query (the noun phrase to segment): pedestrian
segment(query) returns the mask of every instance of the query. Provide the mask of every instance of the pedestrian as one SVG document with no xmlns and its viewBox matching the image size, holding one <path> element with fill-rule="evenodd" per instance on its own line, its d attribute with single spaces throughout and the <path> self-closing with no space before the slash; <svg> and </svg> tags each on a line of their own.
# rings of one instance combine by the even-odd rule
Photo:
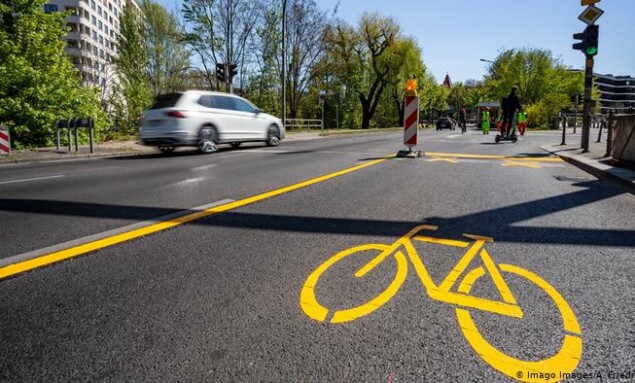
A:
<svg viewBox="0 0 635 383">
<path fill-rule="evenodd" d="M 521 103 L 517 94 L 518 86 L 513 86 L 509 94 L 502 99 L 501 103 L 502 113 L 503 115 L 501 129 L 501 134 L 507 135 L 508 139 L 515 121 L 515 113 L 522 109 Z"/>
<path fill-rule="evenodd" d="M 518 128 L 522 137 L 524 135 L 527 123 L 527 116 L 524 110 L 521 110 L 518 114 Z"/>
<path fill-rule="evenodd" d="M 489 135 L 490 123 L 490 115 L 489 108 L 486 107 L 482 112 L 482 114 L 481 118 L 483 134 L 485 135 Z"/>
</svg>

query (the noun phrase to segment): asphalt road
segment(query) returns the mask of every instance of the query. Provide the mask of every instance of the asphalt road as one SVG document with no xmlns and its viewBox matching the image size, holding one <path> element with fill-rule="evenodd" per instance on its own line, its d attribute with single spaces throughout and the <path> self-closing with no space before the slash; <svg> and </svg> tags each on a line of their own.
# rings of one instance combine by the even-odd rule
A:
<svg viewBox="0 0 635 383">
<path fill-rule="evenodd" d="M 257 145 L 206 155 L 184 152 L 169 156 L 153 156 L 0 167 L 0 258 L 5 265 L 20 256 L 45 255 L 61 249 L 58 245 L 72 240 L 75 250 L 89 237 L 100 244 L 77 250 L 78 256 L 22 273 L 7 274 L 0 283 L 0 381 L 147 381 L 188 382 L 237 381 L 501 382 L 513 380 L 555 381 L 572 372 L 574 381 L 635 381 L 635 286 L 631 281 L 635 263 L 635 196 L 617 184 L 601 181 L 539 150 L 540 145 L 560 140 L 558 134 L 531 133 L 516 144 L 493 144 L 494 135 L 484 136 L 472 130 L 467 135 L 428 131 L 419 138 L 427 156 L 418 159 L 384 158 L 402 149 L 399 133 L 286 142 L 276 149 Z M 197 214 L 191 209 L 217 202 L 222 206 L 186 223 L 158 218 L 170 214 Z M 385 250 L 417 225 L 427 225 L 417 240 L 403 241 L 398 251 Z M 366 275 L 358 278 L 353 275 L 382 251 L 388 256 Z M 111 231 L 150 219 L 154 234 L 142 235 L 131 229 Z M 103 241 L 136 232 L 128 241 L 106 246 Z M 474 257 L 468 264 L 458 262 L 472 249 Z M 522 310 L 522 319 L 510 316 L 510 307 Z M 493 237 L 478 250 L 476 238 Z M 344 317 L 345 323 L 330 323 Z"/>
</svg>

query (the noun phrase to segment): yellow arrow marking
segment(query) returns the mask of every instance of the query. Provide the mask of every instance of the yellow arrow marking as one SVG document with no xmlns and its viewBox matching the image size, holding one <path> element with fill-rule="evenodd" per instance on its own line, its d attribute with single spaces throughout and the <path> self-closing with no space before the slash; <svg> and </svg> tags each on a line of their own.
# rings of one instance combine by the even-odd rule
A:
<svg viewBox="0 0 635 383">
<path fill-rule="evenodd" d="M 542 167 L 538 163 L 534 162 L 523 162 L 507 160 L 502 163 L 501 166 L 507 167 L 516 166 L 520 166 L 525 167 L 538 169 Z"/>
<path fill-rule="evenodd" d="M 458 159 L 454 158 L 442 158 L 434 156 L 427 160 L 430 162 L 446 162 L 455 164 L 459 162 Z"/>
</svg>

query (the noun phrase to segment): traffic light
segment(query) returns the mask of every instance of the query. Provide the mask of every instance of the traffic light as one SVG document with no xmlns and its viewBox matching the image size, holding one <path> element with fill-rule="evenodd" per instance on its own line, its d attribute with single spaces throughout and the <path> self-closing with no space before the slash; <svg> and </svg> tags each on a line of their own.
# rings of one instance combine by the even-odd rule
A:
<svg viewBox="0 0 635 383">
<path fill-rule="evenodd" d="M 581 41 L 572 45 L 573 49 L 582 51 L 585 55 L 590 56 L 595 56 L 598 51 L 599 25 L 588 25 L 583 32 L 579 33 L 573 34 L 573 38 Z"/>
<path fill-rule="evenodd" d="M 586 29 L 582 32 L 573 34 L 573 38 L 577 40 L 581 41 L 572 45 L 573 49 L 578 50 L 585 52 L 586 50 L 586 43 L 587 29 Z"/>
<path fill-rule="evenodd" d="M 228 72 L 230 81 L 234 80 L 233 79 L 238 73 L 236 64 L 229 64 L 228 67 L 229 71 Z"/>
<path fill-rule="evenodd" d="M 225 82 L 227 78 L 226 75 L 226 64 L 220 63 L 219 62 L 216 66 L 217 70 L 216 71 L 216 78 L 221 82 Z"/>
<path fill-rule="evenodd" d="M 589 56 L 595 56 L 598 51 L 599 25 L 589 25 L 585 30 L 587 34 L 586 41 L 586 51 L 585 53 Z"/>
</svg>

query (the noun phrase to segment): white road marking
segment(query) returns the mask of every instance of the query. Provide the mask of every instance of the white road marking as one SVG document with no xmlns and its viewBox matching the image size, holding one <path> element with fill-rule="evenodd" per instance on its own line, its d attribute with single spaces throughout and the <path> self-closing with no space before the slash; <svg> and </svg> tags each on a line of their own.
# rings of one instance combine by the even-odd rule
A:
<svg viewBox="0 0 635 383">
<path fill-rule="evenodd" d="M 33 181 L 41 180 L 58 178 L 65 177 L 65 175 L 57 175 L 53 176 L 39 177 L 33 178 L 16 180 L 6 181 L 1 181 L 0 184 L 6 184 L 17 183 Z"/>
<path fill-rule="evenodd" d="M 217 164 L 211 164 L 207 165 L 196 167 L 191 170 L 195 171 L 200 171 L 207 170 L 209 169 L 217 166 Z"/>
</svg>

